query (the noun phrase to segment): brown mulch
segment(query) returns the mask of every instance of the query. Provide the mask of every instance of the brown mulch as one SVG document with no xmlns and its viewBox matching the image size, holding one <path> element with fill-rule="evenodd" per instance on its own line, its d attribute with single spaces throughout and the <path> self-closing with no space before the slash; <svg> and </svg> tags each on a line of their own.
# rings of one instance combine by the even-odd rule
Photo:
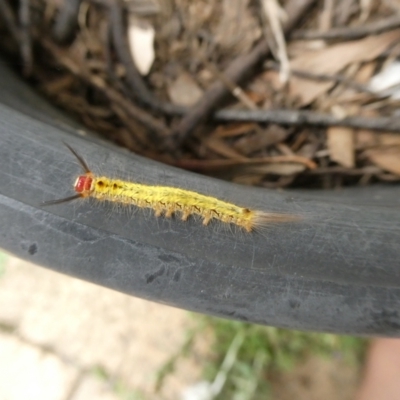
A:
<svg viewBox="0 0 400 400">
<path fill-rule="evenodd" d="M 396 2 L 372 0 L 286 0 L 95 0 L 0 0 L 0 47 L 11 64 L 18 66 L 21 74 L 61 107 L 77 116 L 89 128 L 136 153 L 173 165 L 241 183 L 276 188 L 294 186 L 331 188 L 346 185 L 363 185 L 379 181 L 396 182 L 400 180 L 400 118 L 397 110 L 400 97 L 400 64 L 396 61 L 400 51 L 400 5 Z"/>
</svg>

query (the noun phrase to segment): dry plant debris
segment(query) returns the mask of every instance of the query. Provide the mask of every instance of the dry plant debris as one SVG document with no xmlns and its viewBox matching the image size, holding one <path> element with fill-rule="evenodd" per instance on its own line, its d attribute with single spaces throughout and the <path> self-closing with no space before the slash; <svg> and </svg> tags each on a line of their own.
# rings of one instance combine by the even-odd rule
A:
<svg viewBox="0 0 400 400">
<path fill-rule="evenodd" d="M 20 72 L 60 106 L 78 116 L 85 125 L 113 141 L 137 153 L 169 164 L 242 183 L 270 187 L 304 186 L 325 188 L 369 183 L 379 181 L 392 182 L 400 180 L 400 135 L 398 59 L 400 51 L 400 2 L 371 0 L 216 0 L 0 0 L 0 45 L 10 62 L 20 66 Z"/>
</svg>

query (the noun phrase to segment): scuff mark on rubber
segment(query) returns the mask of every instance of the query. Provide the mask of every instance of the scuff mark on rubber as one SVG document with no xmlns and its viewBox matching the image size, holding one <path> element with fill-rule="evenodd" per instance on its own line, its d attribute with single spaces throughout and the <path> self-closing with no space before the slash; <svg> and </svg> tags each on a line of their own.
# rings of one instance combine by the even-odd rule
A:
<svg viewBox="0 0 400 400">
<path fill-rule="evenodd" d="M 146 279 L 146 284 L 147 284 L 154 282 L 158 277 L 163 276 L 166 270 L 165 266 L 162 266 L 159 270 L 153 273 L 145 275 Z"/>
</svg>

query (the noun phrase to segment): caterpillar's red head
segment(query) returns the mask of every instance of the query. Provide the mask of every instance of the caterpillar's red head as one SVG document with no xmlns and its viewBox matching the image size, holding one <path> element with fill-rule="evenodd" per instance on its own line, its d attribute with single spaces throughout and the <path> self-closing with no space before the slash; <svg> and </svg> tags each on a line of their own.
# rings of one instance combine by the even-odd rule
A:
<svg viewBox="0 0 400 400">
<path fill-rule="evenodd" d="M 71 151 L 81 165 L 85 172 L 85 175 L 79 175 L 75 182 L 74 188 L 77 194 L 65 198 L 47 201 L 42 203 L 43 206 L 45 206 L 64 203 L 73 200 L 80 198 L 89 196 L 92 185 L 93 179 L 93 175 L 87 165 L 83 158 L 70 146 L 68 144 L 64 143 L 67 148 Z"/>
<path fill-rule="evenodd" d="M 77 193 L 81 193 L 83 196 L 89 192 L 90 192 L 93 180 L 92 176 L 88 174 L 84 175 L 82 175 L 77 177 L 76 182 L 75 180 L 74 188 Z"/>
</svg>

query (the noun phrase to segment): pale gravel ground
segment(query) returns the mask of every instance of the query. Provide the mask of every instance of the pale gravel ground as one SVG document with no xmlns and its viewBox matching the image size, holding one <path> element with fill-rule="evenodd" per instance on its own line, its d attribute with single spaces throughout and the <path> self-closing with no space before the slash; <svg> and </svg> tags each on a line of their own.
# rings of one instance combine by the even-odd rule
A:
<svg viewBox="0 0 400 400">
<path fill-rule="evenodd" d="M 273 400 L 353 400 L 358 384 L 360 372 L 357 368 L 351 366 L 339 359 L 325 359 L 313 356 L 308 359 L 301 365 L 289 373 L 277 378 L 273 385 L 274 393 Z"/>
<path fill-rule="evenodd" d="M 0 274 L 0 400 L 84 400 L 88 399 L 105 400 L 119 400 L 127 398 L 137 400 L 178 400 L 183 389 L 200 380 L 202 366 L 206 357 L 210 355 L 211 337 L 203 337 L 196 341 L 195 349 L 190 358 L 181 358 L 173 374 L 169 375 L 160 393 L 153 392 L 156 374 L 168 359 L 180 349 L 185 340 L 187 331 L 194 323 L 188 312 L 135 298 L 41 268 L 7 255 L 4 273 Z M 275 377 L 272 400 L 352 400 L 359 377 L 359 370 L 346 365 L 340 360 L 324 360 L 317 357 L 312 357 L 291 372 Z M 106 379 L 94 371 L 103 369 L 110 379 Z"/>
<path fill-rule="evenodd" d="M 143 394 L 143 398 L 178 399 L 183 388 L 197 381 L 201 373 L 200 366 L 192 359 L 179 361 L 176 373 L 168 377 L 161 393 L 155 394 L 153 389 L 157 372 L 170 357 L 177 352 L 184 342 L 186 333 L 192 322 L 188 312 L 131 297 L 32 265 L 8 256 L 4 274 L 0 279 L 0 324 L 3 328 L 0 337 L 0 400 L 40 399 L 45 400 L 116 399 L 121 398 L 110 385 L 93 373 L 99 366 L 117 383 L 134 392 Z M 29 395 L 23 395 L 25 389 Z"/>
<path fill-rule="evenodd" d="M 78 377 L 78 372 L 74 367 L 63 362 L 56 356 L 52 354 L 45 354 L 41 349 L 25 343 L 17 338 L 7 334 L 0 333 L 0 380 L 1 384 L 0 393 L 0 399 L 4 400 L 23 399 L 42 399 L 61 400 L 65 399 L 65 395 Z"/>
</svg>

